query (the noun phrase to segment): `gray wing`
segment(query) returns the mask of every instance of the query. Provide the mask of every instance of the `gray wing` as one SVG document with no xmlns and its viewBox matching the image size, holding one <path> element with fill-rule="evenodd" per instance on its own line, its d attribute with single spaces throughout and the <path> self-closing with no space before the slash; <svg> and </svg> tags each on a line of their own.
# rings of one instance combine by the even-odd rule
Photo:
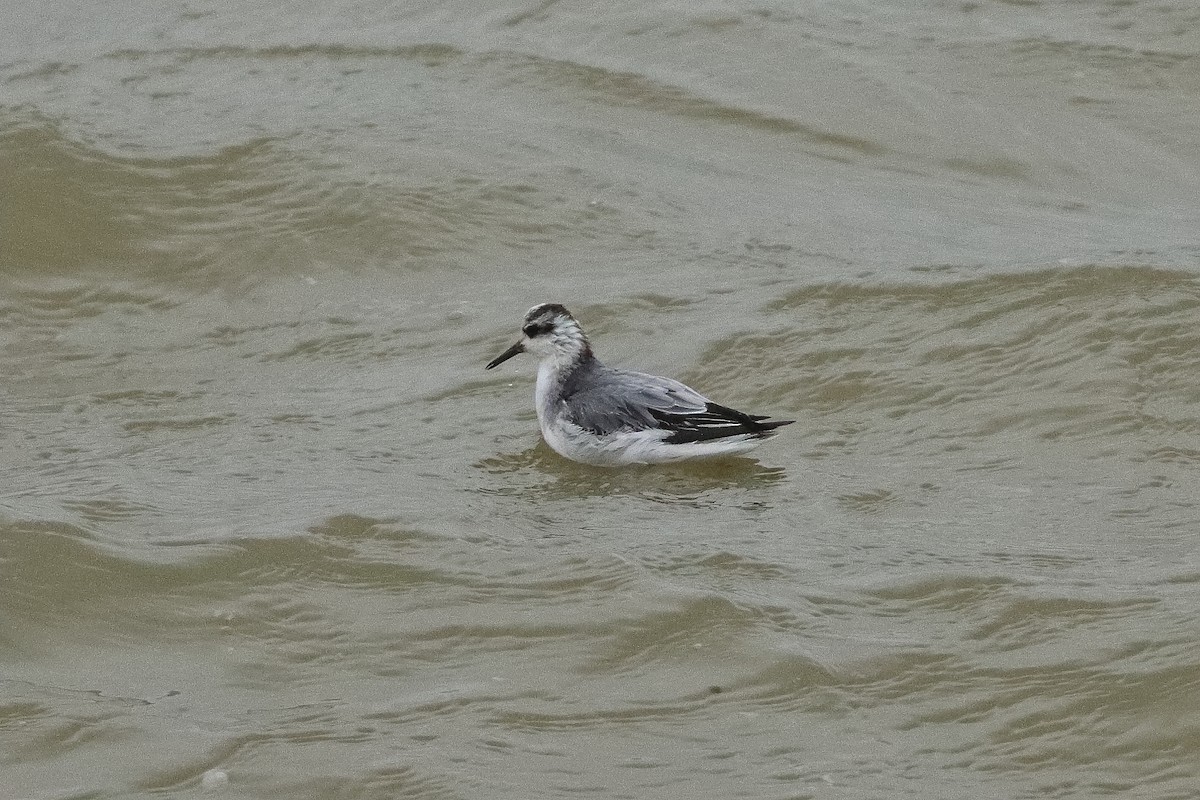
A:
<svg viewBox="0 0 1200 800">
<path fill-rule="evenodd" d="M 598 366 L 577 376 L 565 387 L 561 401 L 564 405 L 564 417 L 587 430 L 603 435 L 622 430 L 640 430 L 663 427 L 661 415 L 685 416 L 705 413 L 710 403 L 706 398 L 680 382 L 657 376 Z"/>
<path fill-rule="evenodd" d="M 597 364 L 578 372 L 564 388 L 561 400 L 565 417 L 580 427 L 601 435 L 617 432 L 653 429 L 665 431 L 664 441 L 673 444 L 709 441 L 744 435 L 763 438 L 776 428 L 789 424 L 792 420 L 769 420 L 767 416 L 746 414 L 713 402 L 678 381 L 646 374 L 612 369 Z"/>
</svg>

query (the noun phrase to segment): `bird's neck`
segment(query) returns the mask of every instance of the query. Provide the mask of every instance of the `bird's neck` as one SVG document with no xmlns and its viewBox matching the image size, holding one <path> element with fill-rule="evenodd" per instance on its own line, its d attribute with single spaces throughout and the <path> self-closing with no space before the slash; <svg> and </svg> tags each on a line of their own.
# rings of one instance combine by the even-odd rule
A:
<svg viewBox="0 0 1200 800">
<path fill-rule="evenodd" d="M 550 417 L 574 375 L 580 370 L 588 368 L 597 363 L 588 343 L 584 338 L 580 343 L 580 349 L 576 351 L 561 350 L 542 359 L 539 364 L 535 392 L 535 404 L 540 421 Z"/>
</svg>

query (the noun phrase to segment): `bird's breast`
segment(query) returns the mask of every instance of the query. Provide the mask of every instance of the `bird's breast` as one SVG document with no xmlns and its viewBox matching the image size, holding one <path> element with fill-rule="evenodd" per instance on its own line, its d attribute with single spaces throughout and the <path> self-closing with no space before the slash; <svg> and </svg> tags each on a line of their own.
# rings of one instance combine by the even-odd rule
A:
<svg viewBox="0 0 1200 800">
<path fill-rule="evenodd" d="M 555 403 L 559 383 L 558 372 L 552 364 L 544 363 L 539 366 L 535 388 L 535 406 L 540 426 L 544 429 L 553 416 L 552 411 Z"/>
</svg>

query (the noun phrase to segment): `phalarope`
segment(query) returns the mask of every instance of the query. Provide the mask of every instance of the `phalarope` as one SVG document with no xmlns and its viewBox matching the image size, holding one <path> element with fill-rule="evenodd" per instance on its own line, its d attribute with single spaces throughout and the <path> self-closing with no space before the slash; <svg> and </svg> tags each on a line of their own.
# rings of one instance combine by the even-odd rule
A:
<svg viewBox="0 0 1200 800">
<path fill-rule="evenodd" d="M 561 304 L 545 303 L 532 307 L 524 317 L 521 339 L 486 366 L 488 370 L 521 353 L 529 353 L 540 358 L 535 394 L 535 404 L 541 432 L 548 445 L 563 457 L 588 464 L 610 466 L 674 462 L 687 459 L 742 454 L 774 436 L 773 430 L 795 420 L 769 420 L 767 416 L 746 414 L 713 402 L 689 387 L 669 378 L 607 367 L 594 356 L 588 338 L 577 321 Z"/>
</svg>

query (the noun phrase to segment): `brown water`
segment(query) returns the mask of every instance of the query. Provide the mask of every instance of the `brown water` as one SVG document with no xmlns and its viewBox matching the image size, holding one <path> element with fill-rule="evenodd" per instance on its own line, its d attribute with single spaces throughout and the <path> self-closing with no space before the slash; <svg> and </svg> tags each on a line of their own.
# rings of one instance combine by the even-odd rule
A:
<svg viewBox="0 0 1200 800">
<path fill-rule="evenodd" d="M 1200 790 L 1200 63 L 1200 13 L 1187 4 L 1127 2 L 708 4 L 255 3 L 14 3 L 0 26 L 0 570 L 0 798 L 854 798 L 1195 797 Z M 563 461 L 538 441 L 528 359 L 484 373 L 532 303 L 567 303 L 611 363 L 672 375 L 733 406 L 799 419 L 752 460 L 606 472 Z"/>
</svg>

